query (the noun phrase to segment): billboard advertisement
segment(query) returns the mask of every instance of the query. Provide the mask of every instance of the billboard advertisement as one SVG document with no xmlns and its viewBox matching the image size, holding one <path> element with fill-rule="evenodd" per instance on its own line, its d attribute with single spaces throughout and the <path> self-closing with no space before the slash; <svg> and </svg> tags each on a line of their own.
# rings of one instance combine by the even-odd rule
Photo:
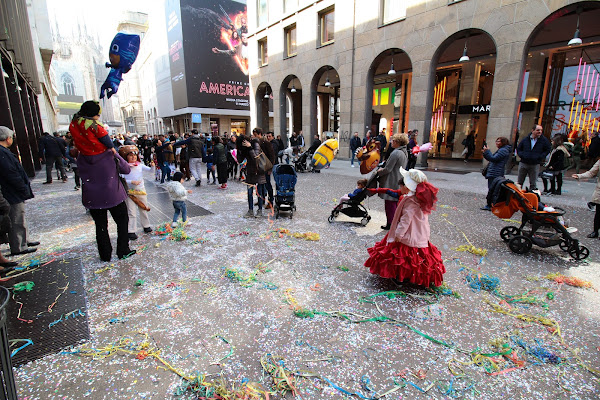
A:
<svg viewBox="0 0 600 400">
<path fill-rule="evenodd" d="M 248 48 L 247 35 L 247 20 L 245 0 L 167 0 L 167 23 L 173 95 L 175 108 L 191 107 L 239 110 L 249 110 Z"/>
</svg>

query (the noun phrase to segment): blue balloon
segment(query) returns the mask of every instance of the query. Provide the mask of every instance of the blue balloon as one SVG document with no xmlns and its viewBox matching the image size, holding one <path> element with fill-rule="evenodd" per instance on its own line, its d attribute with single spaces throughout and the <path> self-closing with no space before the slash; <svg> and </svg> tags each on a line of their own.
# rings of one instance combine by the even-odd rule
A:
<svg viewBox="0 0 600 400">
<path fill-rule="evenodd" d="M 107 68 L 112 68 L 101 88 L 100 93 L 100 98 L 103 98 L 105 94 L 109 98 L 118 91 L 119 84 L 122 80 L 122 74 L 129 72 L 138 55 L 140 44 L 140 35 L 134 34 L 118 33 L 111 42 L 109 53 L 109 58 L 110 62 L 105 64 Z"/>
</svg>

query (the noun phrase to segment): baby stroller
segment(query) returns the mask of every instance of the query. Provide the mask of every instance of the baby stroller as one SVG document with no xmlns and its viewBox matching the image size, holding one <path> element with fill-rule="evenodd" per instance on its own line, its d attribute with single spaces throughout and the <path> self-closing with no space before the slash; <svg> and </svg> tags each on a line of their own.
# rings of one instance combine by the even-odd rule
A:
<svg viewBox="0 0 600 400">
<path fill-rule="evenodd" d="M 295 202 L 295 187 L 297 180 L 297 175 L 293 167 L 287 164 L 278 164 L 273 167 L 273 175 L 276 187 L 276 191 L 274 209 L 276 219 L 279 218 L 280 212 L 285 212 L 289 213 L 289 218 L 292 219 L 293 213 L 296 209 Z"/>
<path fill-rule="evenodd" d="M 561 222 L 565 210 L 554 206 L 555 211 L 542 211 L 538 210 L 539 198 L 535 193 L 522 191 L 510 180 L 498 177 L 493 183 L 489 194 L 493 196 L 492 211 L 498 218 L 505 219 L 509 218 L 517 211 L 522 211 L 522 221 L 520 226 L 505 226 L 500 232 L 500 236 L 508 245 L 511 251 L 518 254 L 524 254 L 530 251 L 533 244 L 545 248 L 557 245 L 574 259 L 579 261 L 588 257 L 590 252 L 588 248 L 580 244 L 578 240 L 573 238 L 570 233 Z"/>
<path fill-rule="evenodd" d="M 312 168 L 312 159 L 311 157 L 312 155 L 308 150 L 299 155 L 299 156 L 295 162 L 294 163 L 294 167 L 297 173 L 298 172 L 311 172 Z"/>
<path fill-rule="evenodd" d="M 352 218 L 361 218 L 360 224 L 365 227 L 371 219 L 371 217 L 368 213 L 367 209 L 361 204 L 368 196 L 373 196 L 366 188 L 377 188 L 377 183 L 376 174 L 374 173 L 367 179 L 367 186 L 356 196 L 339 204 L 332 210 L 331 215 L 327 218 L 331 224 L 339 214 L 342 213 Z"/>
</svg>

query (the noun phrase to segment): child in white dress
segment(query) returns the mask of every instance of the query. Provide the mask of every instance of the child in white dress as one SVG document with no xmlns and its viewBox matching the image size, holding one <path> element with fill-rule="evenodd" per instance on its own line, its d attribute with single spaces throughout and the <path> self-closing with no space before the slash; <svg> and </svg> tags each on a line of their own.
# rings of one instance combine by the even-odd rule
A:
<svg viewBox="0 0 600 400">
<path fill-rule="evenodd" d="M 128 235 L 130 240 L 136 240 L 138 237 L 136 233 L 137 219 L 137 215 L 139 212 L 140 219 L 144 232 L 148 233 L 152 232 L 148 215 L 149 210 L 143 176 L 143 171 L 151 171 L 153 168 L 144 165 L 140 160 L 138 147 L 132 145 L 120 146 L 119 153 L 129 164 L 132 170 L 129 174 L 121 175 L 127 183 L 128 187 L 128 197 L 126 201 L 129 219 L 128 226 Z"/>
</svg>

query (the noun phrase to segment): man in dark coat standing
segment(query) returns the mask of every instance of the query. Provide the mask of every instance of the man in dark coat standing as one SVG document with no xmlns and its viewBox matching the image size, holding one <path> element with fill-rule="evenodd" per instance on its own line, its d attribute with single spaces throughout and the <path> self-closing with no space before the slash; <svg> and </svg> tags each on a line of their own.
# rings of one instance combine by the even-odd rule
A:
<svg viewBox="0 0 600 400">
<path fill-rule="evenodd" d="M 7 200 L 10 205 L 9 217 L 11 222 L 11 228 L 8 235 L 11 255 L 17 255 L 35 252 L 37 249 L 32 247 L 39 245 L 39 242 L 27 242 L 27 233 L 24 202 L 34 197 L 29 180 L 25 171 L 15 155 L 8 148 L 13 145 L 14 137 L 14 132 L 10 129 L 4 126 L 0 126 L 0 170 L 3 172 L 0 175 L 0 186 L 3 197 Z"/>
<path fill-rule="evenodd" d="M 60 175 L 63 182 L 67 182 L 67 177 L 62 158 L 66 156 L 66 142 L 62 139 L 51 136 L 48 132 L 43 132 L 43 134 L 39 141 L 39 149 L 40 159 L 46 163 L 46 182 L 43 184 L 48 184 L 52 183 L 52 170 L 54 164 L 60 172 Z"/>
<path fill-rule="evenodd" d="M 354 135 L 350 141 L 351 161 L 351 167 L 354 167 L 354 162 L 356 150 L 360 147 L 361 147 L 361 141 L 359 137 L 358 132 L 354 132 Z"/>
<path fill-rule="evenodd" d="M 551 151 L 551 146 L 550 142 L 546 137 L 542 135 L 543 130 L 541 125 L 534 125 L 531 134 L 522 139 L 517 146 L 517 154 L 520 158 L 518 173 L 518 183 L 522 188 L 527 175 L 529 178 L 530 190 L 537 190 L 537 178 L 539 174 L 540 165 L 545 161 L 546 157 Z"/>
</svg>

